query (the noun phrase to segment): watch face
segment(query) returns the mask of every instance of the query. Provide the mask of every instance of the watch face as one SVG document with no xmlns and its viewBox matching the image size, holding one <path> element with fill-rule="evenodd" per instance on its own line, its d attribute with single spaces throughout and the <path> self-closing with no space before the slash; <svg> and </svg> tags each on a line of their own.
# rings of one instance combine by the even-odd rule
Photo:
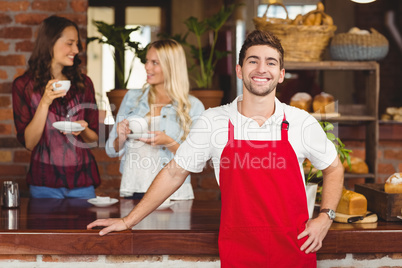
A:
<svg viewBox="0 0 402 268">
<path fill-rule="evenodd" d="M 330 209 L 328 213 L 328 214 L 331 220 L 332 218 L 332 220 L 335 219 L 336 215 L 335 211 Z"/>
</svg>

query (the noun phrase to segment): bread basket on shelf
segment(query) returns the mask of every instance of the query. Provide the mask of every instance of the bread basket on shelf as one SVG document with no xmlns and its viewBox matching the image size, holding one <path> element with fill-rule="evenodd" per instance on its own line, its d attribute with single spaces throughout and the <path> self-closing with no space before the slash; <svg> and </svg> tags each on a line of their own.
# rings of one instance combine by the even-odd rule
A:
<svg viewBox="0 0 402 268">
<path fill-rule="evenodd" d="M 288 17 L 288 11 L 284 5 L 276 3 L 277 4 L 268 4 L 265 14 L 261 17 L 255 17 L 253 20 L 256 30 L 269 31 L 279 38 L 284 49 L 284 60 L 287 61 L 308 62 L 319 61 L 322 59 L 322 55 L 335 31 L 337 27 L 333 25 L 301 25 L 297 22 L 297 18 L 291 21 Z M 268 18 L 267 15 L 269 7 L 273 5 L 281 5 L 285 10 L 287 15 L 287 19 Z M 310 15 L 315 15 L 317 14 L 324 19 L 328 15 L 319 10 L 314 10 L 302 16 L 306 18 Z"/>
<path fill-rule="evenodd" d="M 371 27 L 371 33 L 365 34 L 360 34 L 351 32 L 345 33 L 336 34 L 333 38 L 330 45 L 330 52 L 331 58 L 335 60 L 354 61 L 361 61 L 380 60 L 384 58 L 388 53 L 389 45 L 388 40 L 381 34 L 377 31 Z"/>
<path fill-rule="evenodd" d="M 273 4 L 268 4 L 267 7 L 266 11 L 264 13 L 263 17 L 257 17 L 253 18 L 253 21 L 257 30 L 269 30 L 268 28 L 273 24 L 277 25 L 282 24 L 291 24 L 292 20 L 288 18 L 288 12 L 286 8 L 283 4 L 279 3 L 271 3 Z M 274 6 L 272 5 L 277 5 L 283 7 L 286 13 L 286 19 L 278 18 L 270 18 L 267 16 L 268 12 L 270 6 Z"/>
</svg>

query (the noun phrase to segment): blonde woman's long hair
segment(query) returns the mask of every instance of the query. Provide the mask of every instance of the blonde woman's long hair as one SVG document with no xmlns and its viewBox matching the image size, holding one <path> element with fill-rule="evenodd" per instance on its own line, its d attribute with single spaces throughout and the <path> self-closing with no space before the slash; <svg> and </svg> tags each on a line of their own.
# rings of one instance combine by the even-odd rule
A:
<svg viewBox="0 0 402 268">
<path fill-rule="evenodd" d="M 181 138 L 183 142 L 189 133 L 192 121 L 190 115 L 191 104 L 189 98 L 189 86 L 190 88 L 185 53 L 183 47 L 177 42 L 174 40 L 168 39 L 166 40 L 160 40 L 152 42 L 148 47 L 148 49 L 155 48 L 163 73 L 165 91 L 166 89 L 168 95 L 174 102 L 177 113 L 177 118 L 183 134 Z M 156 94 L 156 89 L 151 85 L 148 98 L 149 106 L 152 107 L 152 104 L 155 104 Z M 148 85 L 144 85 L 144 91 Z"/>
</svg>

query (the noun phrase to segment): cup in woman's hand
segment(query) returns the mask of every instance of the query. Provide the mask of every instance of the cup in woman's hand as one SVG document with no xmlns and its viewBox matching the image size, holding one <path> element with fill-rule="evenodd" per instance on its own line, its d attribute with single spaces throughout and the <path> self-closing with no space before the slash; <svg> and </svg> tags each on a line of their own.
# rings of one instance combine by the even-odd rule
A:
<svg viewBox="0 0 402 268">
<path fill-rule="evenodd" d="M 70 88 L 71 84 L 70 80 L 61 80 L 56 82 L 55 82 L 51 85 L 53 85 L 53 89 L 54 91 L 59 90 L 66 90 L 66 94 Z"/>
<path fill-rule="evenodd" d="M 147 133 L 148 131 L 148 124 L 146 120 L 146 119 L 136 116 L 132 116 L 126 119 L 129 121 L 129 126 L 130 130 L 134 133 Z"/>
</svg>

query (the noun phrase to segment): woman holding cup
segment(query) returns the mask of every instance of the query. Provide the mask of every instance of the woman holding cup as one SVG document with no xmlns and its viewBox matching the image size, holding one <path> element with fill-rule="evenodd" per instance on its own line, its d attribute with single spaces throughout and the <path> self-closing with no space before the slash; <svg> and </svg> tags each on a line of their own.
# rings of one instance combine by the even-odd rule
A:
<svg viewBox="0 0 402 268">
<path fill-rule="evenodd" d="M 121 157 L 120 171 L 122 175 L 120 190 L 120 196 L 128 198 L 140 199 L 146 191 L 159 171 L 172 159 L 181 142 L 185 140 L 192 124 L 204 110 L 203 104 L 196 98 L 189 95 L 189 84 L 185 54 L 182 46 L 173 40 L 161 40 L 151 43 L 148 47 L 145 66 L 147 76 L 147 81 L 142 90 L 138 89 L 129 90 L 122 102 L 116 118 L 116 123 L 110 133 L 106 145 L 106 152 L 111 157 Z M 169 198 L 177 200 L 185 200 L 195 198 L 189 176 L 185 183 Z"/>
<path fill-rule="evenodd" d="M 27 176 L 27 182 L 30 187 L 30 195 L 34 198 L 91 198 L 95 197 L 94 187 L 100 184 L 100 178 L 97 166 L 94 158 L 90 151 L 90 147 L 96 145 L 98 138 L 98 113 L 93 85 L 89 77 L 81 73 L 79 67 L 80 61 L 78 54 L 82 48 L 78 26 L 73 22 L 63 17 L 51 16 L 44 20 L 40 26 L 34 48 L 28 63 L 28 68 L 23 75 L 15 79 L 12 88 L 14 120 L 17 132 L 17 138 L 31 153 L 30 167 Z M 54 127 L 56 122 L 63 124 L 59 130 Z"/>
</svg>

